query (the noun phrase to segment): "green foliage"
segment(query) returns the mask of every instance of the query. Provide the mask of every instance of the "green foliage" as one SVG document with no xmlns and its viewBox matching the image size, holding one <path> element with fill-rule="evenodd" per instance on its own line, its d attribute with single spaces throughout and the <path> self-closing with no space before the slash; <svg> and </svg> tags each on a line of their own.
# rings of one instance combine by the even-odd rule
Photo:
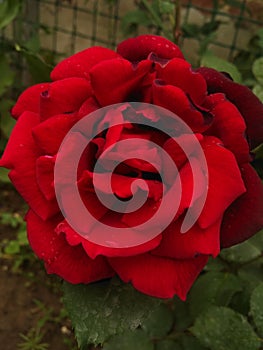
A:
<svg viewBox="0 0 263 350">
<path fill-rule="evenodd" d="M 161 0 L 154 0 L 150 1 L 146 0 L 141 0 L 135 3 L 137 9 L 129 11 L 122 17 L 121 22 L 121 28 L 125 36 L 135 35 L 138 31 L 139 27 L 144 27 L 148 30 L 153 31 L 157 34 L 164 35 L 170 40 L 174 40 L 173 34 L 173 30 L 175 23 L 174 15 L 176 6 L 175 4 L 169 1 Z"/>
<path fill-rule="evenodd" d="M 158 308 L 151 313 L 147 319 L 145 319 L 142 325 L 142 329 L 147 333 L 153 338 L 161 338 L 168 334 L 172 327 L 174 320 L 172 311 L 167 305 L 163 304 L 161 304 Z"/>
<path fill-rule="evenodd" d="M 0 95 L 1 95 L 13 84 L 15 75 L 9 64 L 5 54 L 0 54 L 0 73 L 1 77 L 0 84 Z"/>
<path fill-rule="evenodd" d="M 252 71 L 255 77 L 256 81 L 256 83 L 253 88 L 253 92 L 257 95 L 259 99 L 263 102 L 263 57 L 259 57 L 261 58 L 257 58 L 253 63 L 252 67 Z"/>
<path fill-rule="evenodd" d="M 258 258 L 262 255 L 263 247 L 263 230 L 249 240 L 242 243 L 238 245 L 225 249 L 221 252 L 221 257 L 225 260 L 229 262 L 240 263 L 245 263 L 254 259 Z"/>
<path fill-rule="evenodd" d="M 19 334 L 22 339 L 22 341 L 18 344 L 18 348 L 21 350 L 46 350 L 50 347 L 49 346 L 48 344 L 43 342 L 44 333 L 38 328 L 33 328 L 29 330 L 27 334 Z"/>
<path fill-rule="evenodd" d="M 72 321 L 80 348 L 84 350 L 90 344 L 102 344 L 104 350 L 121 349 L 188 350 L 207 350 L 240 349 L 257 350 L 260 346 L 260 336 L 262 336 L 262 295 L 263 291 L 262 278 L 263 231 L 244 243 L 240 244 L 230 249 L 231 253 L 227 253 L 226 248 L 217 259 L 211 259 L 204 273 L 201 274 L 190 291 L 186 303 L 176 297 L 172 300 L 165 301 L 160 304 L 158 300 L 139 293 L 130 286 L 115 279 L 88 285 L 76 285 L 64 284 L 65 304 Z"/>
<path fill-rule="evenodd" d="M 189 296 L 190 313 L 194 319 L 200 314 L 206 311 L 211 305 L 226 306 L 229 304 L 234 294 L 242 290 L 242 286 L 238 278 L 234 275 L 229 273 L 219 272 L 208 272 L 207 274 L 201 275 L 191 290 Z"/>
<path fill-rule="evenodd" d="M 4 227 L 9 227 L 16 230 L 14 239 L 8 239 L 10 240 L 5 239 L 1 241 L 1 245 L 0 258 L 12 260 L 13 263 L 12 268 L 12 272 L 19 272 L 21 267 L 23 266 L 25 262 L 33 262 L 34 258 L 33 254 L 29 246 L 27 238 L 26 225 L 21 215 L 17 213 L 11 213 L 5 212 L 0 214 L 0 224 Z"/>
<path fill-rule="evenodd" d="M 251 316 L 252 316 L 257 329 L 260 336 L 263 337 L 263 282 L 261 282 L 254 290 L 251 296 L 250 303 L 251 311 L 250 309 Z"/>
<path fill-rule="evenodd" d="M 199 339 L 202 344 L 212 350 L 223 350 L 227 349 L 232 350 L 238 350 L 242 349 L 251 350 L 257 350 L 260 346 L 260 340 L 245 317 L 227 307 L 222 307 L 214 306 L 209 308 L 206 312 L 198 316 L 193 327 L 191 328 L 191 332 Z"/>
<path fill-rule="evenodd" d="M 227 61 L 216 56 L 212 53 L 208 51 L 202 55 L 201 60 L 201 65 L 216 69 L 217 70 L 223 72 L 229 73 L 232 78 L 235 82 L 241 83 L 242 78 L 240 73 L 235 65 Z"/>
<path fill-rule="evenodd" d="M 145 350 L 154 350 L 154 345 L 143 331 L 139 329 L 138 329 L 134 331 L 129 331 L 124 334 L 121 335 L 117 335 L 113 337 L 107 342 L 106 343 L 104 347 L 104 350 L 132 350 L 136 349 Z"/>
<path fill-rule="evenodd" d="M 5 0 L 0 2 L 0 29 L 4 28 L 5 27 L 11 22 L 15 19 L 19 12 L 21 3 L 21 0 Z"/>
<path fill-rule="evenodd" d="M 138 292 L 131 286 L 127 284 L 120 283 L 116 278 L 111 281 L 106 281 L 95 284 L 91 284 L 87 286 L 83 285 L 72 285 L 64 282 L 64 301 L 67 309 L 72 321 L 80 348 L 84 349 L 87 344 L 93 343 L 97 345 L 105 342 L 109 337 L 123 332 L 129 330 L 134 330 L 141 325 L 144 320 L 149 316 L 160 303 L 159 299 L 151 298 Z"/>
</svg>

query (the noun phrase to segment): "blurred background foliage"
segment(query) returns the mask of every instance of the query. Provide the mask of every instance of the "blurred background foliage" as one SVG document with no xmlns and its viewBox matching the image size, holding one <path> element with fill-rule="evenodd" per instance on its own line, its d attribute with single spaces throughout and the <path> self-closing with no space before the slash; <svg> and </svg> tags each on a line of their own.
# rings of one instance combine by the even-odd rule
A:
<svg viewBox="0 0 263 350">
<path fill-rule="evenodd" d="M 263 102 L 263 0 L 128 0 L 0 0 L 0 156 L 3 151 L 14 124 L 9 112 L 20 92 L 31 84 L 49 80 L 49 73 L 56 62 L 67 56 L 92 45 L 101 45 L 114 48 L 119 41 L 127 37 L 145 33 L 151 33 L 163 35 L 180 45 L 187 59 L 195 66 L 204 65 L 229 73 L 235 81 L 246 84 Z M 71 315 L 79 346 L 83 349 L 88 348 L 88 344 L 105 344 L 104 350 L 133 350 L 137 347 L 141 350 L 224 350 L 252 350 L 263 349 L 263 231 L 247 242 L 223 251 L 217 259 L 211 259 L 189 294 L 188 300 L 184 303 L 176 298 L 160 305 L 155 299 L 146 297 L 115 280 L 90 287 L 64 285 L 65 303 Z M 25 267 L 36 267 L 36 262 L 28 246 L 23 218 L 25 209 L 9 207 L 0 208 L 0 261 L 11 265 L 11 273 L 23 273 Z M 64 309 L 56 318 L 50 310 L 38 304 L 43 316 L 33 329 L 21 335 L 20 348 L 29 350 L 48 349 L 50 345 L 43 341 L 42 329 L 49 322 L 61 322 L 67 317 Z M 0 186 L 7 196 L 10 186 L 6 171 L 0 168 Z M 262 176 L 263 147 L 256 149 L 255 164 Z M 71 350 L 76 347 L 68 338 L 68 345 Z"/>
</svg>

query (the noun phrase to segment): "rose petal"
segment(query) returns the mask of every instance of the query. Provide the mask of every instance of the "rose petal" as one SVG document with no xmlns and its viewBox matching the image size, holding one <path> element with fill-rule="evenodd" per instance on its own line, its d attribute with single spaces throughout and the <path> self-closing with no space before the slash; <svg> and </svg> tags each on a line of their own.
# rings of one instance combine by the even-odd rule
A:
<svg viewBox="0 0 263 350">
<path fill-rule="evenodd" d="M 183 219 L 179 217 L 179 219 L 169 225 L 167 229 L 162 233 L 163 238 L 159 246 L 153 251 L 151 253 L 159 256 L 172 258 L 179 259 L 189 259 L 201 254 L 207 255 L 211 255 L 215 257 L 219 254 L 220 250 L 220 230 L 221 220 L 219 220 L 214 224 L 210 226 L 206 229 L 202 229 L 196 224 L 188 231 L 185 233 L 181 233 L 181 227 Z"/>
<path fill-rule="evenodd" d="M 96 244 L 88 240 L 81 236 L 69 226 L 67 222 L 64 221 L 58 225 L 55 232 L 65 234 L 66 239 L 69 244 L 73 246 L 77 245 L 81 243 L 88 256 L 94 259 L 100 255 L 108 257 L 120 257 L 137 255 L 151 250 L 158 246 L 161 239 L 161 235 L 158 236 L 149 241 L 144 244 L 139 245 L 127 248 L 113 248 L 103 245 Z M 114 226 L 114 216 L 110 215 L 103 222 L 110 226 Z M 123 224 L 124 228 L 128 226 Z"/>
<path fill-rule="evenodd" d="M 51 200 L 55 199 L 54 180 L 54 175 L 55 157 L 47 156 L 40 156 L 36 161 L 36 179 L 40 190 L 44 196 L 47 200 Z"/>
<path fill-rule="evenodd" d="M 197 72 L 201 73 L 205 79 L 207 83 L 208 89 L 210 93 L 221 92 L 225 94 L 228 100 L 229 100 L 238 108 L 246 122 L 248 139 L 252 149 L 254 148 L 263 142 L 263 105 L 258 98 L 254 95 L 250 89 L 245 86 L 239 84 L 234 82 L 223 74 L 218 72 L 214 69 L 202 67 L 202 68 L 197 69 Z"/>
<path fill-rule="evenodd" d="M 223 147 L 220 141 L 214 137 L 210 137 L 206 136 L 201 143 L 206 158 L 208 169 L 208 192 L 203 210 L 198 220 L 198 222 L 201 228 L 206 228 L 215 223 L 220 219 L 225 211 L 231 203 L 246 191 L 237 162 L 234 156 L 230 151 Z"/>
<path fill-rule="evenodd" d="M 40 106 L 40 99 L 41 93 L 47 90 L 50 84 L 51 83 L 40 83 L 42 84 L 37 84 L 30 87 L 25 90 L 19 97 L 14 107 L 12 108 L 11 112 L 12 116 L 16 119 L 18 119 L 21 114 L 26 111 L 34 112 L 38 114 L 39 114 Z"/>
<path fill-rule="evenodd" d="M 18 191 L 28 204 L 41 218 L 46 219 L 58 212 L 56 201 L 47 201 L 40 190 L 37 183 L 36 172 L 36 161 L 39 155 L 31 133 L 32 129 L 39 121 L 39 116 L 32 112 L 24 112 L 16 123 L 3 156 L 0 162 L 0 166 L 4 166 L 13 169 L 9 174 L 11 180 Z"/>
<path fill-rule="evenodd" d="M 242 116 L 236 107 L 236 106 L 227 100 L 226 100 L 224 94 L 214 94 L 207 97 L 206 102 L 211 110 L 214 116 L 213 124 L 206 133 L 217 137 L 223 141 L 224 146 L 235 154 L 238 163 L 242 163 L 251 161 L 251 158 L 249 154 L 249 147 L 245 135 L 246 125 Z"/>
<path fill-rule="evenodd" d="M 198 73 L 191 69 L 191 65 L 183 59 L 177 58 L 170 60 L 163 68 L 159 65 L 156 66 L 157 74 L 157 79 L 161 79 L 168 85 L 173 85 L 180 88 L 184 91 L 186 95 L 189 95 L 194 102 L 201 105 L 203 102 L 207 94 L 207 87 L 206 82 L 202 75 Z"/>
<path fill-rule="evenodd" d="M 147 60 L 140 62 L 135 68 L 129 60 L 121 59 L 116 59 L 109 61 L 105 61 L 98 64 L 91 69 L 90 74 L 91 84 L 96 98 L 101 106 L 112 105 L 110 104 L 125 102 L 134 91 L 138 92 L 137 90 L 141 88 L 142 82 L 150 71 L 152 66 L 152 62 Z"/>
<path fill-rule="evenodd" d="M 40 114 L 42 121 L 58 114 L 67 114 L 72 113 L 78 111 L 81 106 L 84 102 L 91 94 L 91 90 L 90 83 L 86 79 L 74 77 L 56 81 L 50 84 L 46 90 L 41 93 L 40 100 Z"/>
<path fill-rule="evenodd" d="M 53 273 L 58 275 L 67 281 L 74 284 L 79 283 L 88 283 L 111 277 L 115 274 L 104 257 L 98 257 L 93 260 L 88 257 L 83 248 L 79 245 L 74 247 L 68 244 L 64 236 L 62 235 L 57 235 L 54 230 L 59 221 L 55 219 L 47 221 L 43 221 L 35 214 L 31 211 L 29 211 L 26 217 L 29 242 L 32 248 L 39 258 L 45 261 L 45 266 L 48 273 Z"/>
<path fill-rule="evenodd" d="M 32 129 L 33 136 L 36 143 L 42 152 L 46 155 L 55 155 L 58 151 L 61 144 L 64 138 L 69 131 L 72 127 L 78 120 L 78 114 L 60 114 L 51 117 L 38 125 Z"/>
<path fill-rule="evenodd" d="M 102 61 L 107 60 L 111 60 L 120 56 L 114 51 L 107 48 L 95 46 L 90 48 L 89 48 L 79 52 L 70 57 L 65 59 L 58 64 L 56 66 L 51 73 L 51 80 L 58 80 L 73 77 L 77 77 L 89 79 L 89 72 L 92 67 Z"/>
<path fill-rule="evenodd" d="M 130 38 L 125 40 L 119 44 L 117 48 L 117 52 L 123 57 L 133 62 L 137 62 L 146 59 L 151 52 L 155 53 L 158 57 L 162 58 L 171 59 L 175 57 L 184 58 L 183 55 L 178 46 L 173 43 L 167 39 L 163 37 L 154 35 L 141 35 L 134 38 Z"/>
<path fill-rule="evenodd" d="M 254 169 L 248 164 L 244 164 L 241 168 L 241 172 L 247 191 L 235 201 L 232 204 L 225 213 L 223 220 L 221 231 L 221 245 L 225 248 L 240 243 L 249 238 L 263 228 L 263 186 L 259 177 Z"/>
<path fill-rule="evenodd" d="M 188 292 L 193 283 L 207 262 L 208 258 L 205 256 L 201 256 L 187 260 L 176 260 L 154 256 L 150 254 L 144 254 L 135 257 L 115 258 L 110 258 L 109 261 L 112 267 L 124 282 L 131 282 L 135 288 L 144 293 L 155 297 L 164 298 L 171 298 L 176 294 L 184 301 Z"/>
<path fill-rule="evenodd" d="M 182 89 L 171 85 L 165 85 L 161 82 L 156 80 L 153 86 L 153 103 L 157 105 L 165 108 L 176 114 L 179 117 L 195 132 L 203 132 L 209 127 L 210 119 L 206 121 L 206 117 L 192 105 Z"/>
</svg>

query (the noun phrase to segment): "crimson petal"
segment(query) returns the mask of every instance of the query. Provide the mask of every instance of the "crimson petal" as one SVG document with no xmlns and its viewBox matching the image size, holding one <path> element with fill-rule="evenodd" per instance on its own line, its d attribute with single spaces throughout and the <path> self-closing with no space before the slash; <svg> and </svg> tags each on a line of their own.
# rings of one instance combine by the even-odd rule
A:
<svg viewBox="0 0 263 350">
<path fill-rule="evenodd" d="M 47 272 L 58 275 L 67 281 L 74 284 L 81 283 L 88 283 L 111 277 L 115 274 L 110 267 L 105 258 L 100 256 L 93 260 L 88 257 L 81 245 L 73 246 L 69 245 L 63 235 L 57 235 L 54 230 L 58 223 L 57 219 L 46 221 L 42 221 L 31 209 L 26 216 L 28 237 L 31 247 L 40 259 L 44 260 Z"/>
<path fill-rule="evenodd" d="M 157 105 L 165 108 L 169 110 L 177 115 L 195 132 L 202 132 L 208 128 L 211 120 L 206 120 L 205 116 L 193 106 L 185 94 L 183 90 L 176 86 L 163 84 L 163 82 L 156 80 L 153 86 L 153 103 Z"/>
<path fill-rule="evenodd" d="M 156 66 L 157 74 L 157 79 L 161 79 L 167 84 L 176 86 L 182 89 L 185 93 L 191 97 L 192 101 L 200 105 L 202 104 L 207 94 L 207 87 L 206 82 L 202 75 L 192 70 L 191 65 L 187 61 L 177 58 L 170 60 L 163 68 L 159 65 Z"/>
<path fill-rule="evenodd" d="M 86 79 L 73 77 L 50 83 L 47 89 L 41 93 L 40 100 L 40 115 L 42 120 L 44 120 L 58 114 L 66 114 L 78 111 L 81 106 L 84 102 L 91 94 L 91 89 L 90 84 Z"/>
<path fill-rule="evenodd" d="M 217 93 L 218 94 L 209 95 L 207 98 L 205 103 L 209 105 L 214 116 L 214 121 L 207 133 L 217 137 L 222 140 L 226 148 L 233 152 L 237 159 L 238 163 L 242 163 L 252 161 L 249 152 L 249 147 L 245 135 L 246 126 L 245 122 L 236 106 L 227 100 L 223 94 Z"/>
<path fill-rule="evenodd" d="M 206 158 L 208 169 L 208 189 L 207 196 L 203 210 L 198 220 L 200 227 L 206 228 L 218 221 L 230 204 L 246 191 L 237 162 L 234 156 L 230 151 L 223 147 L 219 140 L 214 137 L 206 136 L 201 143 Z"/>
<path fill-rule="evenodd" d="M 42 152 L 46 155 L 55 155 L 58 151 L 61 144 L 64 138 L 73 125 L 77 122 L 78 118 L 77 114 L 60 114 L 49 118 L 36 126 L 32 130 L 33 136 L 36 143 Z"/>
<path fill-rule="evenodd" d="M 258 98 L 254 95 L 250 89 L 245 86 L 239 84 L 234 82 L 223 74 L 211 68 L 202 67 L 202 68 L 197 69 L 197 72 L 201 73 L 207 83 L 209 93 L 221 92 L 225 94 L 228 100 L 229 100 L 238 108 L 246 122 L 248 139 L 252 149 L 254 148 L 263 142 L 263 105 Z"/>
<path fill-rule="evenodd" d="M 194 225 L 190 230 L 185 233 L 181 233 L 180 231 L 182 223 L 182 219 L 180 218 L 172 223 L 162 234 L 163 238 L 160 244 L 152 253 L 152 254 L 164 257 L 179 259 L 187 259 L 192 258 L 200 254 L 217 256 L 220 251 L 220 231 L 221 219 L 214 224 L 210 226 L 206 229 L 201 229 L 198 225 Z"/>
<path fill-rule="evenodd" d="M 12 169 L 9 176 L 17 189 L 29 205 L 41 218 L 46 219 L 59 211 L 55 200 L 48 202 L 40 190 L 37 182 L 36 171 L 36 161 L 39 155 L 36 148 L 31 132 L 33 127 L 37 125 L 39 121 L 39 116 L 32 112 L 24 112 L 17 122 L 14 128 L 3 156 L 0 162 L 0 166 L 4 166 Z"/>
<path fill-rule="evenodd" d="M 81 244 L 89 257 L 94 259 L 101 255 L 107 257 L 121 257 L 132 256 L 140 254 L 151 250 L 155 248 L 159 244 L 161 239 L 161 235 L 158 236 L 147 242 L 143 244 L 126 248 L 114 248 L 102 245 L 96 244 L 88 240 L 81 236 L 65 221 L 62 221 L 56 228 L 56 232 L 60 234 L 62 233 L 65 234 L 66 239 L 69 244 L 73 246 Z M 104 220 L 107 224 L 111 226 L 115 226 L 114 217 L 115 216 L 111 215 Z M 123 228 L 127 226 L 123 224 Z"/>
<path fill-rule="evenodd" d="M 21 114 L 26 111 L 35 112 L 35 113 L 39 113 L 40 107 L 40 99 L 41 93 L 48 89 L 50 83 L 40 83 L 42 84 L 37 84 L 30 87 L 25 90 L 19 97 L 15 105 L 12 109 L 11 112 L 12 116 L 16 119 L 18 119 Z"/>
<path fill-rule="evenodd" d="M 221 245 L 225 248 L 241 242 L 252 236 L 263 228 L 263 185 L 255 170 L 248 164 L 243 164 L 241 170 L 241 172 L 247 191 L 234 202 L 232 204 L 225 213 L 223 220 L 221 232 Z"/>
<path fill-rule="evenodd" d="M 146 59 L 150 53 L 155 53 L 158 57 L 166 59 L 171 59 L 175 57 L 184 58 L 183 55 L 178 46 L 173 43 L 167 39 L 163 37 L 154 35 L 141 35 L 134 38 L 130 38 L 125 40 L 119 44 L 117 48 L 117 52 L 123 57 L 133 62 L 137 62 Z"/>
<path fill-rule="evenodd" d="M 51 80 L 60 80 L 65 78 L 76 77 L 84 78 L 89 79 L 89 72 L 92 67 L 102 61 L 107 60 L 113 59 L 119 57 L 119 56 L 115 51 L 102 47 L 95 46 L 84 50 L 75 54 L 72 56 L 63 60 L 55 67 L 51 73 Z"/>
<path fill-rule="evenodd" d="M 125 102 L 129 96 L 136 88 L 140 88 L 144 79 L 150 71 L 152 66 L 152 62 L 147 60 L 141 62 L 135 67 L 130 61 L 123 59 L 114 59 L 110 61 L 105 61 L 98 64 L 91 69 L 90 74 L 91 83 L 94 94 L 101 106 L 112 105 L 110 104 Z"/>
<path fill-rule="evenodd" d="M 109 261 L 112 267 L 124 282 L 131 282 L 135 288 L 144 293 L 155 297 L 164 298 L 171 298 L 176 294 L 183 300 L 185 300 L 187 294 L 193 283 L 207 262 L 207 256 L 202 255 L 192 259 L 182 260 L 176 260 L 154 256 L 150 254 L 144 254 L 135 257 L 115 258 L 109 258 Z"/>
</svg>

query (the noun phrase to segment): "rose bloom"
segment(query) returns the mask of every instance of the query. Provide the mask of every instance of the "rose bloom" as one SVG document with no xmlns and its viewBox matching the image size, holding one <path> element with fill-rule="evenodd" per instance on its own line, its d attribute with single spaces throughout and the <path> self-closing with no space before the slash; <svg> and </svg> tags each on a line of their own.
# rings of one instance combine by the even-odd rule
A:
<svg viewBox="0 0 263 350">
<path fill-rule="evenodd" d="M 232 81 L 229 76 L 209 68 L 193 69 L 175 44 L 160 36 L 144 35 L 126 40 L 119 44 L 116 52 L 102 47 L 89 48 L 60 62 L 51 73 L 52 82 L 34 85 L 23 92 L 11 112 L 17 121 L 0 164 L 10 169 L 9 177 L 30 207 L 26 217 L 28 237 L 31 246 L 38 257 L 44 261 L 47 272 L 58 275 L 70 283 L 88 283 L 118 275 L 123 282 L 131 282 L 136 289 L 151 296 L 169 298 L 177 295 L 184 300 L 191 286 L 211 256 L 216 257 L 222 248 L 231 246 L 246 240 L 262 228 L 263 191 L 260 179 L 250 163 L 252 159 L 250 151 L 263 141 L 263 105 L 249 89 Z M 153 148 L 141 149 L 137 152 L 146 158 L 148 162 L 138 159 L 125 159 L 125 151 L 113 147 L 110 156 L 123 161 L 112 174 L 112 192 L 124 201 L 131 198 L 131 185 L 134 179 L 143 179 L 149 186 L 148 199 L 144 205 L 133 213 L 118 214 L 103 206 L 96 196 L 92 180 L 94 165 L 100 154 L 119 140 L 141 138 L 155 142 L 167 152 L 178 166 L 182 184 L 182 198 L 178 212 L 168 227 L 149 242 L 129 248 L 113 248 L 93 243 L 76 232 L 63 217 L 56 199 L 54 187 L 54 165 L 59 148 L 64 138 L 74 124 L 90 113 L 102 107 L 129 101 L 143 102 L 163 107 L 178 115 L 193 131 L 198 139 L 206 157 L 209 177 L 207 198 L 203 209 L 197 221 L 187 233 L 180 233 L 182 221 L 190 202 L 193 184 L 193 178 L 188 159 L 172 139 L 155 129 L 133 124 L 119 128 L 110 128 L 93 139 L 81 159 L 78 171 L 78 186 L 83 203 L 96 219 L 114 227 L 130 227 L 142 223 L 154 214 L 162 197 L 162 185 L 154 165 L 162 161 Z M 101 181 L 99 190 L 106 192 Z M 204 190 L 200 181 L 200 191 Z"/>
</svg>

